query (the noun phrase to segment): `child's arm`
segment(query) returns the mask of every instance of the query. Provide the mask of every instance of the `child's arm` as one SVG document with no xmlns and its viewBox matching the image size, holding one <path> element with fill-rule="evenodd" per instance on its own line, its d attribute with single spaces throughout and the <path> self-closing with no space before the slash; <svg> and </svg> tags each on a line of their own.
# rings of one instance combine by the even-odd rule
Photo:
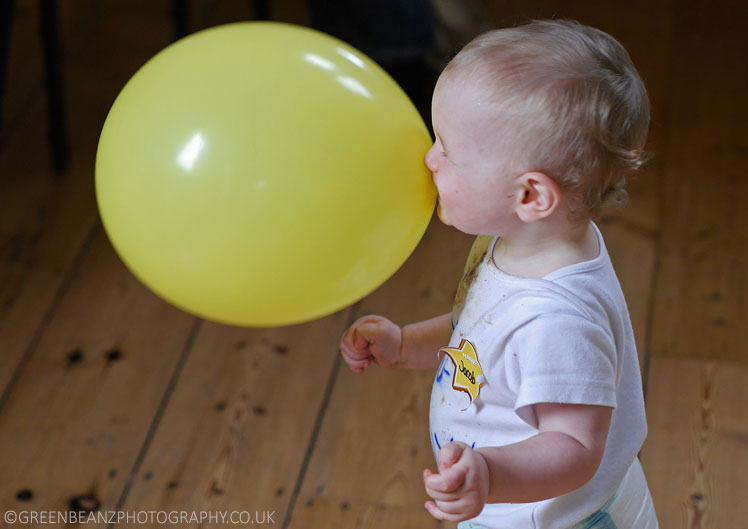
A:
<svg viewBox="0 0 748 529">
<path fill-rule="evenodd" d="M 403 340 L 401 350 L 404 367 L 412 369 L 427 369 L 436 370 L 439 366 L 439 360 L 438 351 L 449 344 L 452 334 L 451 312 L 430 319 L 407 325 L 403 329 Z"/>
<path fill-rule="evenodd" d="M 438 365 L 437 351 L 448 343 L 452 335 L 451 314 L 447 313 L 431 319 L 407 325 L 401 328 L 387 319 L 380 316 L 365 316 L 357 320 L 344 334 L 340 343 L 341 354 L 352 371 L 360 373 L 373 362 L 385 368 L 404 367 L 414 369 L 436 369 Z"/>
<path fill-rule="evenodd" d="M 600 406 L 542 403 L 534 406 L 538 422 L 538 434 L 524 441 L 500 447 L 484 447 L 473 450 L 463 443 L 449 443 L 438 454 L 439 475 L 425 469 L 423 477 L 427 492 L 435 501 L 426 502 L 426 508 L 436 518 L 451 521 L 463 521 L 477 516 L 485 503 L 516 503 L 533 502 L 559 496 L 579 488 L 593 477 L 601 461 L 609 428 L 612 408 Z"/>
<path fill-rule="evenodd" d="M 502 447 L 487 447 L 476 450 L 486 461 L 490 475 L 488 502 L 533 502 L 558 496 L 572 491 L 582 486 L 593 477 L 602 459 L 610 423 L 612 408 L 601 406 L 544 403 L 535 405 L 539 434 L 522 442 Z"/>
</svg>

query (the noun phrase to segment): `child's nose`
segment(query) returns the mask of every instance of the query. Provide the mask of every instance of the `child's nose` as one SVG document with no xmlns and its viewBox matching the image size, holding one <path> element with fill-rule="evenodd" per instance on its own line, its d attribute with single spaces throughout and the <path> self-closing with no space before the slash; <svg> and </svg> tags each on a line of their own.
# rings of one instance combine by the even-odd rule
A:
<svg viewBox="0 0 748 529">
<path fill-rule="evenodd" d="M 425 159 L 425 164 L 432 173 L 437 171 L 437 166 L 436 164 L 437 158 L 435 150 L 436 146 L 435 143 L 429 150 L 426 154 Z"/>
</svg>

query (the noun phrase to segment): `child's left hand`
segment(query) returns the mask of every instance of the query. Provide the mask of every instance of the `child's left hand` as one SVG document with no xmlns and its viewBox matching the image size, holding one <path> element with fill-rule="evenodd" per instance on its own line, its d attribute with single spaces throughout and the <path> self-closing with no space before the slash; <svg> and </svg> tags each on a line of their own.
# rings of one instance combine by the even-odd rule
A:
<svg viewBox="0 0 748 529">
<path fill-rule="evenodd" d="M 439 473 L 435 474 L 428 469 L 424 469 L 423 476 L 426 492 L 435 501 L 427 501 L 425 507 L 434 518 L 454 522 L 464 521 L 476 517 L 482 510 L 488 497 L 489 481 L 489 473 L 487 464 L 484 457 L 463 442 L 453 442 L 444 446 L 440 451 L 437 458 Z"/>
</svg>

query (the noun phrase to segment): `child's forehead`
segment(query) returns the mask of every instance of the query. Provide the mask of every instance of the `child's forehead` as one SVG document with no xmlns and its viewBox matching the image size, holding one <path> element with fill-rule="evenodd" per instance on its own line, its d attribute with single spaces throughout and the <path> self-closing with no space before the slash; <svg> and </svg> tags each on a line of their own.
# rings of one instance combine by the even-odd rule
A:
<svg viewBox="0 0 748 529">
<path fill-rule="evenodd" d="M 502 95 L 497 86 L 483 75 L 475 72 L 465 73 L 458 71 L 449 71 L 443 73 L 438 80 L 433 95 L 433 105 L 438 106 L 447 106 L 458 105 L 463 109 L 472 108 L 479 109 L 481 113 L 490 113 L 499 108 Z"/>
<path fill-rule="evenodd" d="M 468 120 L 475 122 L 489 122 L 494 121 L 496 116 L 495 107 L 484 87 L 473 79 L 451 75 L 446 76 L 442 75 L 439 79 L 434 91 L 432 104 L 434 117 L 440 121 L 454 122 Z"/>
<path fill-rule="evenodd" d="M 467 77 L 450 72 L 441 74 L 438 80 L 434 92 L 434 99 L 441 103 L 448 102 L 462 97 L 468 92 L 475 92 L 475 81 Z"/>
</svg>

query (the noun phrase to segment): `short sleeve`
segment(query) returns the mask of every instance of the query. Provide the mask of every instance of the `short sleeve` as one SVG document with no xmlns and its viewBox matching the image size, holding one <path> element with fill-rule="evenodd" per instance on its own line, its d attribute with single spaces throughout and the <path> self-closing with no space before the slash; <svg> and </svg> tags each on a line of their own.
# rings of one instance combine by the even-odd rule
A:
<svg viewBox="0 0 748 529">
<path fill-rule="evenodd" d="M 617 355 L 613 338 L 601 326 L 580 315 L 565 313 L 561 314 L 544 314 L 533 319 L 514 331 L 507 342 L 505 356 L 509 386 L 516 395 L 515 410 L 518 416 L 532 427 L 537 428 L 537 422 L 532 405 L 545 402 L 596 405 L 616 407 L 616 377 Z"/>
</svg>

